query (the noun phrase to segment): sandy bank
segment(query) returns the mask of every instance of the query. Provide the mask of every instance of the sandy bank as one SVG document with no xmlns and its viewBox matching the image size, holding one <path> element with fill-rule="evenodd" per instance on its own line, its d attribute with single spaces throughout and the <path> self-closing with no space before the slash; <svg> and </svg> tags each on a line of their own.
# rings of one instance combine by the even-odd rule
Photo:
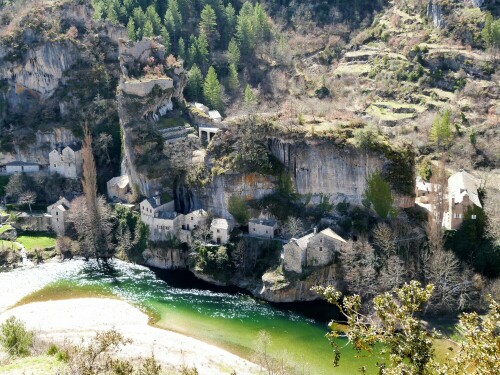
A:
<svg viewBox="0 0 500 375">
<path fill-rule="evenodd" d="M 152 352 L 165 370 L 177 368 L 183 365 L 196 366 L 200 374 L 214 375 L 223 374 L 229 374 L 234 370 L 238 375 L 258 373 L 258 367 L 252 363 L 216 347 L 192 338 L 157 328 L 148 325 L 148 316 L 126 302 L 112 299 L 85 298 L 80 299 L 40 302 L 20 306 L 4 312 L 0 315 L 0 322 L 13 315 L 25 322 L 28 328 L 37 332 L 42 339 L 46 339 L 50 341 L 61 342 L 65 339 L 78 340 L 94 336 L 96 331 L 106 330 L 113 328 L 119 331 L 127 338 L 133 339 L 133 343 L 125 346 L 121 351 L 120 356 L 131 359 L 150 356 Z"/>
</svg>

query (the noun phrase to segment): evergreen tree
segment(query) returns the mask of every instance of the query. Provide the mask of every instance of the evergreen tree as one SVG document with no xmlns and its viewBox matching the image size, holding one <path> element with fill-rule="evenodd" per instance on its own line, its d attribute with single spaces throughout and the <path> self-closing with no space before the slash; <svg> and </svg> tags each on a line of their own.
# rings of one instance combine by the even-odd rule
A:
<svg viewBox="0 0 500 375">
<path fill-rule="evenodd" d="M 203 95 L 206 103 L 209 107 L 217 110 L 222 111 L 222 107 L 221 88 L 217 76 L 215 69 L 211 66 L 208 71 L 203 86 Z"/>
<path fill-rule="evenodd" d="M 224 11 L 224 18 L 223 16 L 224 21 L 222 27 L 222 33 L 221 37 L 222 37 L 224 47 L 232 37 L 235 31 L 236 21 L 236 12 L 234 8 L 230 2 L 226 7 Z"/>
<path fill-rule="evenodd" d="M 493 36 L 492 30 L 492 26 L 494 18 L 490 12 L 487 12 L 485 18 L 485 23 L 481 33 L 484 41 L 487 47 L 490 47 L 492 44 L 492 34 Z"/>
<path fill-rule="evenodd" d="M 196 64 L 191 67 L 188 73 L 188 81 L 186 87 L 186 95 L 188 100 L 197 102 L 202 100 L 203 96 L 203 79 L 202 72 Z"/>
<path fill-rule="evenodd" d="M 209 52 L 209 48 L 208 41 L 206 36 L 202 31 L 198 37 L 196 41 L 196 45 L 198 60 L 194 60 L 193 63 L 197 63 L 197 62 L 201 64 L 203 68 L 203 70 L 205 70 L 208 63 Z"/>
<path fill-rule="evenodd" d="M 228 50 L 228 59 L 229 63 L 235 65 L 235 67 L 238 67 L 240 62 L 240 57 L 241 57 L 239 48 L 235 39 L 233 37 L 229 43 Z"/>
<path fill-rule="evenodd" d="M 452 140 L 453 136 L 451 128 L 450 119 L 450 111 L 447 110 L 442 114 L 437 115 L 437 116 L 433 123 L 430 134 L 430 139 L 439 149 L 442 148 L 446 149 L 450 144 Z"/>
<path fill-rule="evenodd" d="M 136 40 L 138 40 L 142 39 L 143 29 L 145 24 L 146 18 L 144 13 L 140 7 L 138 7 L 134 9 L 133 14 L 133 18 L 136 30 Z"/>
<path fill-rule="evenodd" d="M 253 52 L 254 44 L 254 37 L 252 21 L 253 15 L 253 8 L 250 3 L 246 2 L 243 6 L 237 18 L 236 33 L 236 37 L 239 43 L 240 51 L 242 55 L 247 56 Z"/>
<path fill-rule="evenodd" d="M 187 56 L 186 55 L 186 48 L 185 43 L 183 38 L 181 37 L 178 42 L 178 57 L 183 60 L 186 61 Z"/>
<path fill-rule="evenodd" d="M 159 35 L 161 30 L 162 24 L 161 19 L 156 11 L 155 7 L 153 5 L 149 5 L 147 9 L 145 15 L 147 19 L 151 22 L 154 32 L 155 35 Z"/>
<path fill-rule="evenodd" d="M 268 39 L 270 35 L 270 26 L 265 12 L 261 5 L 257 3 L 254 8 L 253 26 L 255 38 L 255 42 L 258 43 Z"/>
<path fill-rule="evenodd" d="M 108 6 L 107 18 L 110 22 L 114 23 L 118 23 L 118 15 L 117 11 L 115 7 L 115 3 L 114 2 L 110 2 Z"/>
<path fill-rule="evenodd" d="M 393 198 L 391 193 L 391 189 L 389 183 L 385 181 L 382 177 L 380 173 L 374 173 L 368 178 L 367 183 L 367 188 L 365 192 L 365 196 L 366 200 L 372 204 L 376 213 L 382 218 L 385 219 L 388 215 L 392 207 L 393 203 Z"/>
<path fill-rule="evenodd" d="M 175 41 L 180 34 L 181 29 L 182 25 L 182 17 L 179 10 L 178 0 L 168 0 L 168 9 L 165 16 L 165 25 L 171 36 L 173 36 Z"/>
<path fill-rule="evenodd" d="M 244 102 L 249 105 L 256 104 L 257 102 L 257 98 L 255 94 L 253 92 L 249 84 L 247 84 L 245 88 L 244 95 Z"/>
<path fill-rule="evenodd" d="M 127 30 L 128 38 L 133 41 L 136 41 L 137 37 L 136 34 L 134 21 L 132 17 L 130 17 L 127 26 Z"/>
<path fill-rule="evenodd" d="M 148 19 L 145 24 L 143 31 L 143 37 L 149 37 L 149 38 L 154 36 L 154 29 L 152 24 L 150 20 Z"/>
<path fill-rule="evenodd" d="M 227 79 L 228 90 L 233 93 L 237 92 L 239 88 L 239 82 L 237 69 L 235 65 L 230 63 L 229 67 L 228 80 Z"/>
<path fill-rule="evenodd" d="M 127 14 L 132 14 L 133 10 L 138 6 L 136 1 L 134 0 L 124 0 L 123 3 L 124 6 L 127 12 Z"/>
<path fill-rule="evenodd" d="M 162 26 L 160 30 L 161 40 L 165 48 L 165 52 L 168 53 L 171 49 L 170 35 L 165 27 L 166 26 Z"/>
<path fill-rule="evenodd" d="M 217 35 L 217 19 L 216 14 L 214 10 L 211 6 L 207 4 L 203 9 L 201 13 L 200 19 L 199 30 L 200 28 L 200 33 L 204 33 L 207 37 L 210 40 L 214 39 Z"/>
<path fill-rule="evenodd" d="M 187 54 L 187 66 L 191 66 L 195 64 L 196 62 L 200 60 L 198 55 L 197 42 L 197 38 L 193 35 L 191 33 L 189 41 L 189 48 Z"/>
</svg>

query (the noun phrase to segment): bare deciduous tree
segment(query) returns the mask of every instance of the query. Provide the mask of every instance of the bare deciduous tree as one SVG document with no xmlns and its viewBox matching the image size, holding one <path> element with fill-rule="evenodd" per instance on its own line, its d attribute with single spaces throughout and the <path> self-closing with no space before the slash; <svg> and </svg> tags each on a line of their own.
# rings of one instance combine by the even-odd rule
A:
<svg viewBox="0 0 500 375">
<path fill-rule="evenodd" d="M 37 198 L 37 194 L 35 192 L 31 191 L 28 190 L 23 192 L 19 195 L 18 204 L 21 205 L 26 205 L 26 203 L 29 207 L 30 212 L 32 212 L 32 208 L 31 205 L 35 203 Z"/>
<path fill-rule="evenodd" d="M 283 226 L 283 232 L 285 236 L 285 237 L 289 239 L 297 236 L 304 232 L 304 228 L 302 220 L 296 217 L 292 216 L 288 217 Z"/>
<path fill-rule="evenodd" d="M 348 241 L 346 245 L 341 248 L 340 253 L 340 258 L 344 275 L 344 279 L 350 292 L 358 294 L 363 297 L 368 297 L 374 295 L 376 292 L 376 286 L 375 255 L 373 247 L 369 244 L 367 240 L 362 239 L 355 242 L 353 241 Z"/>
<path fill-rule="evenodd" d="M 406 279 L 407 273 L 405 268 L 404 263 L 397 255 L 391 255 L 387 260 L 386 264 L 380 271 L 378 280 L 381 291 L 385 291 L 394 289 L 403 285 Z"/>
</svg>

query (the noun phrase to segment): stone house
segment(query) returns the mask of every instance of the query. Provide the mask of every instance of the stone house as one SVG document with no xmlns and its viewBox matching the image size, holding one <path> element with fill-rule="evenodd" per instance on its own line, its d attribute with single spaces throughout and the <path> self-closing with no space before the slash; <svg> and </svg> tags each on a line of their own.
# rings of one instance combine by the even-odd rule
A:
<svg viewBox="0 0 500 375">
<path fill-rule="evenodd" d="M 67 178 L 76 178 L 81 177 L 83 165 L 82 146 L 82 142 L 74 142 L 66 146 L 58 145 L 49 153 L 49 171 L 52 173 L 58 173 Z"/>
<path fill-rule="evenodd" d="M 220 218 L 213 219 L 210 227 L 212 235 L 212 239 L 215 243 L 220 244 L 225 244 L 229 242 L 230 235 L 231 231 L 231 227 L 227 219 Z"/>
<path fill-rule="evenodd" d="M 276 220 L 256 219 L 250 219 L 248 229 L 250 236 L 261 237 L 271 239 L 273 239 L 278 229 L 278 225 Z"/>
<path fill-rule="evenodd" d="M 291 239 L 289 243 L 284 246 L 283 264 L 285 271 L 298 273 L 302 273 L 303 269 L 307 267 L 316 267 L 328 265 L 334 261 L 339 249 L 347 242 L 329 228 L 318 233 L 315 228 L 314 232 L 298 239 Z"/>
<path fill-rule="evenodd" d="M 481 208 L 482 206 L 478 194 L 479 182 L 470 174 L 464 171 L 459 171 L 448 178 L 448 196 L 449 208 L 443 224 L 447 229 L 452 230 L 458 229 L 461 225 L 468 209 L 475 206 Z M 474 215 L 471 219 L 475 219 Z"/>
<path fill-rule="evenodd" d="M 184 220 L 184 215 L 178 213 L 174 211 L 175 209 L 174 201 L 172 201 L 162 204 L 159 196 L 144 200 L 140 204 L 141 221 L 149 226 L 149 239 L 152 241 L 164 241 L 177 236 Z"/>
<path fill-rule="evenodd" d="M 128 175 L 121 175 L 123 176 L 114 177 L 107 182 L 107 191 L 109 199 L 115 199 L 119 200 L 123 202 L 132 202 L 133 196 L 131 189 L 130 182 Z"/>
<path fill-rule="evenodd" d="M 52 230 L 58 235 L 61 236 L 65 235 L 66 230 L 69 224 L 69 217 L 70 199 L 66 197 L 61 197 L 58 201 L 47 207 L 47 212 L 50 216 L 51 226 Z"/>
<path fill-rule="evenodd" d="M 15 161 L 13 162 L 7 163 L 5 166 L 5 170 L 7 174 L 22 173 L 35 173 L 40 171 L 40 166 L 39 164 L 21 161 Z"/>
<path fill-rule="evenodd" d="M 441 190 L 441 186 L 439 185 L 424 181 L 421 176 L 418 176 L 416 180 L 416 198 L 421 198 L 422 201 L 427 201 L 430 194 Z"/>
<path fill-rule="evenodd" d="M 181 228 L 178 233 L 178 239 L 182 242 L 186 243 L 191 244 L 192 236 L 192 231 L 198 228 L 207 224 L 208 218 L 208 214 L 204 209 L 199 209 L 184 215 L 184 220 Z"/>
<path fill-rule="evenodd" d="M 191 212 L 185 215 L 184 216 L 184 222 L 182 225 L 182 229 L 186 230 L 191 231 L 199 227 L 207 224 L 208 216 L 207 212 L 203 209 L 199 209 Z"/>
</svg>

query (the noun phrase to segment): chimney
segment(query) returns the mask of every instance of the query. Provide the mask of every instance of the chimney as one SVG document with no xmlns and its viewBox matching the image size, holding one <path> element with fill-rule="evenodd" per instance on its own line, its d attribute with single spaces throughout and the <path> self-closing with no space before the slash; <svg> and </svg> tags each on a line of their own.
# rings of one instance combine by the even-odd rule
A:
<svg viewBox="0 0 500 375">
<path fill-rule="evenodd" d="M 315 236 L 318 232 L 318 228 L 316 227 L 314 227 L 314 232 L 313 232 Z"/>
<path fill-rule="evenodd" d="M 160 206 L 160 196 L 156 196 L 154 197 L 156 205 L 159 206 Z"/>
</svg>

